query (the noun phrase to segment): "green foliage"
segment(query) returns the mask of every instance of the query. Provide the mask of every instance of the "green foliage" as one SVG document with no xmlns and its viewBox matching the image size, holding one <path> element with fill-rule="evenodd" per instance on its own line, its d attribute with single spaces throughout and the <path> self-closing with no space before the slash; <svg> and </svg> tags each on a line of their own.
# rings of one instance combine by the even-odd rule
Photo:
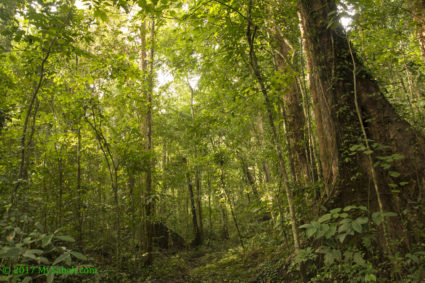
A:
<svg viewBox="0 0 425 283">
<path fill-rule="evenodd" d="M 36 266 L 45 266 L 49 267 L 58 265 L 67 267 L 76 266 L 87 263 L 87 257 L 81 253 L 76 251 L 69 243 L 74 243 L 75 241 L 72 237 L 65 235 L 60 235 L 61 228 L 52 233 L 46 232 L 40 223 L 34 222 L 32 218 L 26 215 L 12 216 L 6 212 L 0 222 L 0 257 L 3 266 L 21 266 L 30 268 Z M 19 280 L 28 280 L 28 273 L 22 272 L 13 272 L 13 270 L 9 273 L 3 273 L 3 279 L 12 281 Z M 43 274 L 37 271 L 29 273 L 34 278 L 46 277 L 48 282 L 54 274 Z M 65 274 L 56 276 L 63 279 L 70 275 Z"/>
<path fill-rule="evenodd" d="M 387 258 L 385 262 L 377 247 L 378 241 L 377 229 L 387 217 L 393 217 L 397 214 L 390 212 L 375 212 L 370 215 L 364 206 L 348 206 L 344 208 L 336 208 L 321 216 L 318 220 L 301 226 L 305 231 L 307 238 L 315 239 L 311 245 L 304 248 L 295 256 L 291 266 L 295 271 L 301 264 L 311 276 L 310 282 L 326 282 L 330 280 L 340 280 L 354 282 L 377 282 L 380 275 L 385 274 L 386 266 L 392 264 L 399 267 L 398 271 L 393 270 L 392 276 L 397 276 L 396 274 L 401 272 L 405 273 L 403 282 L 414 282 L 413 278 L 420 278 L 424 271 L 422 267 L 423 251 L 418 251 L 413 254 L 407 253 L 403 256 L 399 254 L 392 258 Z M 323 266 L 318 267 L 317 262 L 323 262 Z"/>
<path fill-rule="evenodd" d="M 296 255 L 293 264 L 305 264 L 309 267 L 311 273 L 315 268 L 308 262 L 314 262 L 315 258 L 320 258 L 324 263 L 323 267 L 317 270 L 317 274 L 312 278 L 312 282 L 322 282 L 328 280 L 348 280 L 351 282 L 376 282 L 376 275 L 377 271 L 369 260 L 366 259 L 366 253 L 371 253 L 373 250 L 373 244 L 376 240 L 373 227 L 371 224 L 367 215 L 367 209 L 363 206 L 346 206 L 348 207 L 334 209 L 323 215 L 317 220 L 299 227 L 306 230 L 307 238 L 313 238 L 322 244 L 315 248 L 309 246 Z M 381 224 L 375 222 L 376 216 L 373 222 L 378 225 Z M 387 212 L 386 216 L 391 216 Z"/>
<path fill-rule="evenodd" d="M 107 282 L 166 281 L 262 282 L 297 281 L 300 264 L 315 281 L 378 281 L 390 263 L 376 249 L 379 236 L 379 228 L 393 213 L 367 212 L 365 208 L 352 206 L 333 210 L 314 220 L 317 209 L 328 196 L 320 167 L 320 152 L 317 142 L 315 118 L 299 25 L 297 1 L 252 1 L 251 14 L 247 14 L 249 1 L 180 1 L 160 0 L 64 1 L 7 0 L 0 3 L 0 191 L 0 203 L 7 217 L 0 221 L 0 258 L 3 264 L 24 264 L 67 265 L 91 262 L 102 268 L 101 280 Z M 329 13 L 328 28 L 335 29 L 341 16 L 355 11 L 349 37 L 357 53 L 399 113 L 421 131 L 425 128 L 424 119 L 425 99 L 422 88 L 425 81 L 424 65 L 406 1 L 336 1 L 346 13 Z M 193 186 L 198 225 L 203 227 L 204 245 L 197 250 L 165 250 L 153 245 L 154 261 L 152 267 L 145 267 L 148 220 L 159 221 L 189 241 L 193 238 L 191 207 L 188 189 L 190 181 Z M 404 197 L 402 189 L 414 185 L 414 180 L 403 180 L 393 166 L 408 159 L 399 154 L 385 154 L 391 147 L 370 141 L 371 150 L 358 143 L 347 148 L 346 161 L 353 161 L 361 154 L 372 155 L 376 169 L 387 171 L 392 192 Z M 282 180 L 282 164 L 286 167 L 299 223 L 308 243 L 295 257 L 292 253 L 290 221 Z M 394 274 L 405 273 L 407 279 L 417 283 L 423 275 L 423 245 L 405 255 L 394 253 Z M 300 111 L 305 115 L 303 140 L 289 143 L 294 130 L 287 126 L 294 116 L 285 112 L 285 106 L 294 96 L 293 90 L 300 95 Z M 249 62 L 250 56 L 247 35 L 248 20 L 255 26 L 254 45 L 260 71 L 271 103 L 269 113 Z M 294 143 L 308 154 L 308 176 L 301 176 L 293 166 L 298 154 L 293 150 Z M 147 151 L 147 91 L 152 91 L 152 148 Z M 146 172 L 152 169 L 153 193 L 146 195 Z M 416 217 L 422 208 L 403 208 L 403 217 Z M 52 281 L 75 280 L 64 276 L 32 279 Z M 10 198 L 16 187 L 20 185 L 12 214 Z M 423 226 L 414 228 L 418 240 L 425 237 Z M 269 124 L 270 118 L 275 123 L 278 137 L 276 142 Z M 147 204 L 154 204 L 154 215 L 148 218 L 146 212 Z M 30 109 L 31 101 L 39 81 L 41 86 Z M 10 277 L 5 280 L 31 280 L 22 276 Z M 149 33 L 154 19 L 156 28 L 154 37 Z M 153 90 L 147 79 L 152 68 Z M 282 146 L 283 157 L 276 153 L 276 146 Z M 245 249 L 239 248 L 239 235 L 245 244 Z M 146 25 L 145 35 L 140 33 L 143 21 Z M 24 164 L 22 176 L 18 177 L 20 164 Z M 27 133 L 22 144 L 25 120 Z M 339 110 L 338 114 L 349 109 L 348 105 Z M 142 56 L 148 67 L 142 69 Z M 374 121 L 366 117 L 365 126 Z M 225 229 L 230 239 L 223 238 Z M 142 47 L 142 35 L 147 42 Z M 288 50 L 282 50 L 283 42 Z"/>
</svg>

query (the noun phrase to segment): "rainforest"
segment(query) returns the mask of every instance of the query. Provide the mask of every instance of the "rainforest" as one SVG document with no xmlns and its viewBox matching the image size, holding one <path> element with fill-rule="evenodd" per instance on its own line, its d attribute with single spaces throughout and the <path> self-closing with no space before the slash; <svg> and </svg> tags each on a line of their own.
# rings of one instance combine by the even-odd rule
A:
<svg viewBox="0 0 425 283">
<path fill-rule="evenodd" d="M 393 282 L 424 282 L 425 276 L 425 2 L 420 0 L 33 0 L 0 0 L 0 282 Z"/>
</svg>

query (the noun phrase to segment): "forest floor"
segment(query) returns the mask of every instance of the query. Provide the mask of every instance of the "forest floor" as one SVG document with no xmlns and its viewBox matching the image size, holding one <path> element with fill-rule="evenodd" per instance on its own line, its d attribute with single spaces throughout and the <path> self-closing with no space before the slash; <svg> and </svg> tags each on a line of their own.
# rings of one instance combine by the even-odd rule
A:
<svg viewBox="0 0 425 283">
<path fill-rule="evenodd" d="M 260 247 L 252 249 L 243 249 L 239 246 L 214 247 L 202 246 L 179 252 L 173 255 L 167 255 L 161 254 L 157 256 L 148 282 L 189 282 L 193 283 L 198 282 L 255 282 L 257 277 L 263 270 L 270 258 L 266 251 Z"/>
</svg>

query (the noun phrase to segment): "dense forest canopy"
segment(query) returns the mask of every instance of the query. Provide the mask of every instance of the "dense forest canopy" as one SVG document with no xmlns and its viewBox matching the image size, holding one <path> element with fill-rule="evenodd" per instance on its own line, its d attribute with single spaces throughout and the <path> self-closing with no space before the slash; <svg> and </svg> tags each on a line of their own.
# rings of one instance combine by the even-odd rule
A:
<svg viewBox="0 0 425 283">
<path fill-rule="evenodd" d="M 425 281 L 425 85 L 425 3 L 421 0 L 137 0 L 1 0 L 0 9 L 0 280 L 18 282 L 416 282 Z"/>
</svg>

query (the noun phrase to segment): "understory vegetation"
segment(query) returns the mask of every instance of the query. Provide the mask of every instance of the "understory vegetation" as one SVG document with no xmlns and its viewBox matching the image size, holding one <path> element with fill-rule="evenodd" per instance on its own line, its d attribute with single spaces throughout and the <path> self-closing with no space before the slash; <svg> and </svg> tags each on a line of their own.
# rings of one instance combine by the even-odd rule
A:
<svg viewBox="0 0 425 283">
<path fill-rule="evenodd" d="M 136 0 L 1 0 L 0 4 L 0 282 L 424 282 L 425 278 L 425 3 L 419 0 Z"/>
</svg>

